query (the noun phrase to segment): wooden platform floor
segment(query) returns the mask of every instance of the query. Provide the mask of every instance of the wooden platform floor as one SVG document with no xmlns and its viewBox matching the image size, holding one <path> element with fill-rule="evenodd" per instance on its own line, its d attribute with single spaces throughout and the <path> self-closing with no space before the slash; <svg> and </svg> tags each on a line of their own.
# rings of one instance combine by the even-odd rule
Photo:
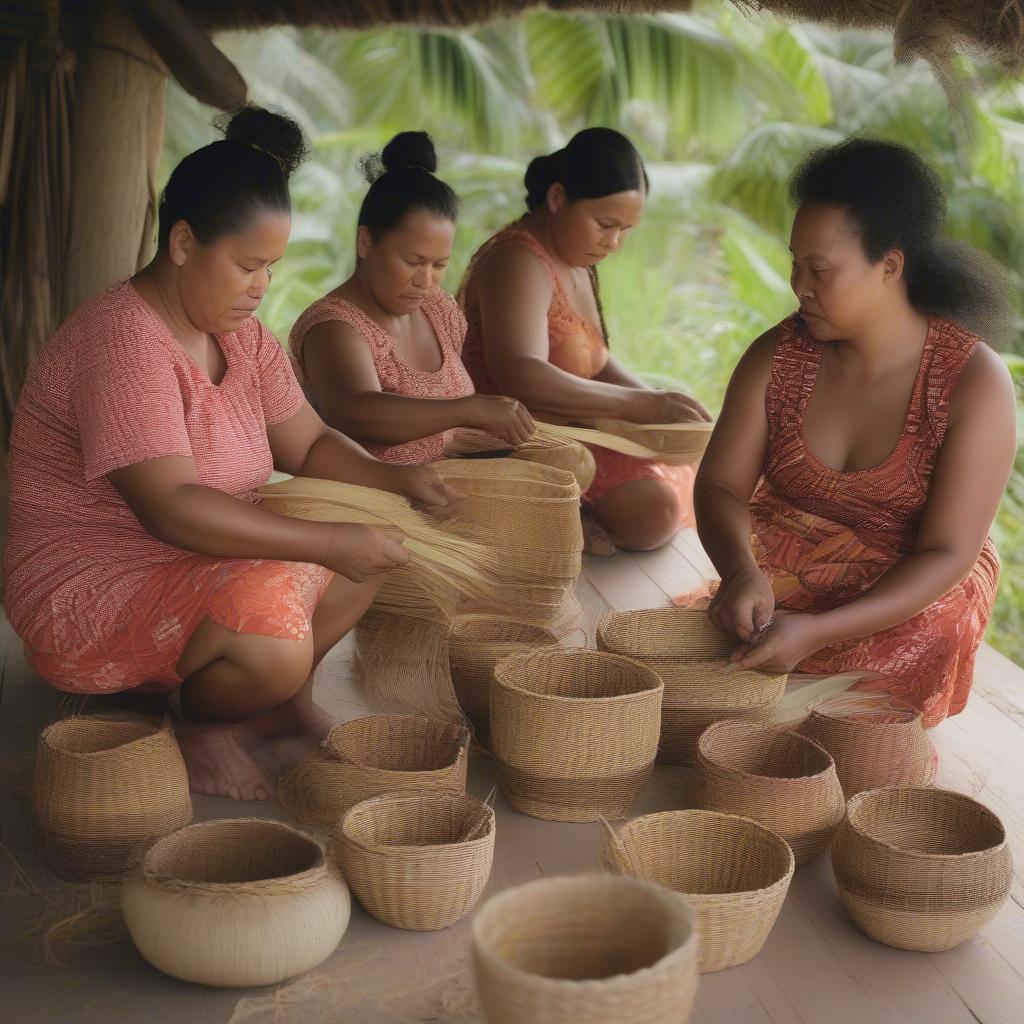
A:
<svg viewBox="0 0 1024 1024">
<path fill-rule="evenodd" d="M 24 663 L 17 640 L 4 622 L 1 633 L 0 746 L 3 777 L 0 937 L 0 1019 L 15 1024 L 135 1024 L 409 1024 L 428 1021 L 461 1024 L 479 1021 L 469 966 L 467 921 L 439 934 L 409 933 L 381 926 L 355 905 L 349 930 L 335 954 L 319 969 L 280 989 L 218 990 L 177 982 L 149 967 L 126 939 L 104 946 L 72 949 L 66 966 L 46 966 L 31 960 L 33 944 L 19 936 L 52 903 L 68 896 L 35 858 L 24 787 L 39 730 L 71 708 L 33 675 Z M 979 660 L 974 694 L 967 710 L 932 733 L 941 758 L 938 784 L 975 795 L 1000 814 L 1011 835 L 1018 870 L 1011 902 L 979 936 L 946 953 L 930 955 L 899 951 L 870 941 L 851 924 L 837 900 L 827 856 L 798 871 L 776 927 L 759 957 L 744 966 L 701 978 L 693 1024 L 1021 1024 L 1024 1020 L 1024 788 L 1024 671 L 986 647 Z M 692 532 L 681 534 L 672 548 L 648 555 L 589 561 L 578 591 L 590 633 L 605 610 L 662 606 L 669 596 L 686 590 L 711 570 Z M 595 870 L 600 826 L 542 822 L 513 812 L 499 795 L 497 848 L 489 894 L 532 878 Z M 360 717 L 370 711 L 351 679 L 349 647 L 341 644 L 325 664 L 318 682 L 317 699 L 342 718 Z M 658 768 L 637 811 L 681 807 L 688 779 L 684 769 Z M 248 804 L 197 797 L 196 818 L 255 815 L 288 819 L 274 804 Z M 484 798 L 494 785 L 492 766 L 483 755 L 471 763 L 470 791 Z M 29 883 L 15 870 L 14 860 L 27 872 Z"/>
</svg>

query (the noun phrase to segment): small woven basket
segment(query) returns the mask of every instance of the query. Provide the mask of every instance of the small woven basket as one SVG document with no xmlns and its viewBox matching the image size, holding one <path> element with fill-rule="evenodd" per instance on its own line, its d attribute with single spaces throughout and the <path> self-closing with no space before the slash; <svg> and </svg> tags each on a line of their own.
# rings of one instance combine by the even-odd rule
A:
<svg viewBox="0 0 1024 1024">
<path fill-rule="evenodd" d="M 831 756 L 821 746 L 800 735 L 781 728 L 744 722 L 726 721 L 710 726 L 699 740 L 694 807 L 753 818 L 786 840 L 792 848 L 797 867 L 810 862 L 828 846 L 844 814 L 844 801 Z"/>
<path fill-rule="evenodd" d="M 377 919 L 393 927 L 421 931 L 439 930 L 454 924 L 475 906 L 489 881 L 495 843 L 495 817 L 492 807 L 469 795 L 444 793 L 386 794 L 366 800 L 349 809 L 334 831 L 335 855 L 350 886 L 364 908 Z"/>
<path fill-rule="evenodd" d="M 681 810 L 644 815 L 626 824 L 617 835 L 611 830 L 601 849 L 601 864 L 609 871 L 653 881 L 681 894 L 696 912 L 700 942 L 699 970 L 703 974 L 746 963 L 760 952 L 778 916 L 794 873 L 795 862 L 790 846 L 777 835 L 749 818 L 698 810 Z"/>
<path fill-rule="evenodd" d="M 563 821 L 594 821 L 602 815 L 618 818 L 630 809 L 650 777 L 656 755 L 660 723 L 662 684 L 654 672 L 629 658 L 590 650 L 543 649 L 507 658 L 496 667 L 491 709 L 491 739 L 499 783 L 513 808 L 535 817 Z"/>
<path fill-rule="evenodd" d="M 506 657 L 541 647 L 558 646 L 557 638 L 546 628 L 534 624 L 519 622 L 495 615 L 473 614 L 460 616 L 452 623 L 448 644 L 450 671 L 456 695 L 479 740 L 484 743 L 489 735 L 490 703 L 496 665 Z"/>
<path fill-rule="evenodd" d="M 491 899 L 474 918 L 472 932 L 474 971 L 485 1020 L 491 1024 L 676 1024 L 688 1020 L 696 995 L 698 942 L 694 912 L 680 897 L 654 884 L 637 879 L 607 875 L 538 880 L 506 891 Z"/>
<path fill-rule="evenodd" d="M 665 683 L 658 762 L 684 766 L 695 762 L 697 743 L 702 732 L 713 722 L 731 719 L 769 723 L 785 691 L 787 676 L 738 669 L 726 661 L 737 642 L 715 626 L 704 611 L 667 608 L 610 613 L 599 624 L 597 636 L 598 648 L 634 658 L 654 670 Z"/>
<path fill-rule="evenodd" d="M 832 864 L 841 900 L 855 923 L 870 937 L 894 947 L 932 952 L 950 949 L 971 936 L 995 916 L 1009 896 L 1013 875 L 1012 859 L 1004 826 L 992 811 L 965 795 L 940 789 L 889 787 L 859 793 L 848 802 L 847 817 L 836 835 L 832 850 Z"/>
<path fill-rule="evenodd" d="M 330 731 L 319 752 L 304 761 L 279 781 L 276 800 L 303 824 L 325 828 L 333 827 L 349 808 L 373 795 L 399 791 L 441 791 L 459 794 L 465 791 L 470 733 L 463 727 L 415 715 L 377 715 L 340 723 Z"/>
<path fill-rule="evenodd" d="M 83 715 L 66 719 L 47 727 L 40 735 L 34 782 L 34 815 L 47 861 L 58 875 L 71 880 L 120 878 L 136 851 L 191 821 L 192 809 L 186 767 L 167 717 L 161 722 L 134 716 L 104 717 Z"/>
</svg>

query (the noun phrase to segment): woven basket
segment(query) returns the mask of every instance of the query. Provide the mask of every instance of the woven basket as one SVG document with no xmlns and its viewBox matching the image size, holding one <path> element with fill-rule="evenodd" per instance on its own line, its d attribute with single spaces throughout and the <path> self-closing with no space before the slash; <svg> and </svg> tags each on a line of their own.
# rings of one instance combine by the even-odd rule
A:
<svg viewBox="0 0 1024 1024">
<path fill-rule="evenodd" d="M 177 979 L 214 986 L 234 987 L 276 984 L 319 965 L 333 952 L 348 926 L 350 910 L 349 892 L 318 842 L 283 823 L 253 819 L 223 819 L 194 824 L 154 844 L 138 870 L 129 875 L 122 886 L 121 903 L 127 927 L 141 955 L 154 966 Z"/>
<path fill-rule="evenodd" d="M 466 728 L 413 715 L 377 715 L 338 724 L 330 731 L 320 751 L 301 763 L 281 780 L 277 789 L 277 801 L 297 819 L 306 824 L 326 828 L 333 827 L 350 807 L 374 795 L 399 791 L 440 791 L 460 794 L 465 791 L 470 734 Z"/>
<path fill-rule="evenodd" d="M 460 616 L 452 623 L 448 644 L 450 671 L 456 695 L 479 740 L 485 742 L 489 734 L 489 715 L 495 668 L 498 662 L 514 654 L 527 652 L 537 647 L 557 646 L 557 640 L 550 631 L 540 626 L 491 615 L 474 614 Z"/>
<path fill-rule="evenodd" d="M 654 670 L 665 683 L 658 762 L 683 766 L 695 762 L 698 738 L 708 726 L 718 721 L 733 719 L 757 722 L 770 722 L 785 692 L 787 676 L 738 669 L 726 661 L 737 641 L 713 624 L 705 611 L 668 608 L 610 613 L 600 622 L 597 635 L 598 648 L 634 658 Z"/>
<path fill-rule="evenodd" d="M 487 885 L 492 865 L 495 837 L 495 815 L 488 805 L 467 794 L 423 793 L 415 794 L 391 794 L 370 798 L 349 809 L 334 831 L 335 856 L 360 904 L 375 918 L 394 927 L 422 931 L 440 930 L 454 924 L 475 906 Z"/>
<path fill-rule="evenodd" d="M 472 933 L 474 969 L 484 1017 L 491 1024 L 680 1024 L 688 1019 L 697 992 L 697 939 L 694 911 L 675 894 L 644 880 L 609 876 L 541 879 L 507 891 L 491 899 L 474 918 Z"/>
<path fill-rule="evenodd" d="M 848 802 L 847 815 L 833 842 L 832 861 L 840 898 L 855 923 L 870 937 L 894 947 L 932 952 L 950 949 L 971 936 L 996 915 L 1009 896 L 1013 875 L 1012 859 L 1004 827 L 995 814 L 966 795 L 939 789 L 892 787 L 862 792 Z"/>
<path fill-rule="evenodd" d="M 760 952 L 777 918 L 789 888 L 795 865 L 791 849 L 780 837 L 749 818 L 695 809 L 648 814 L 627 823 L 617 835 L 612 830 L 601 848 L 601 863 L 610 872 L 647 879 L 680 893 L 696 912 L 700 939 L 699 971 L 708 973 L 747 962 Z"/>
<path fill-rule="evenodd" d="M 48 862 L 60 876 L 70 879 L 119 879 L 135 852 L 154 840 L 190 822 L 193 814 L 185 765 L 167 717 L 161 723 L 139 717 L 76 716 L 48 726 L 40 735 L 34 785 L 34 816 Z"/>
<path fill-rule="evenodd" d="M 753 818 L 786 840 L 792 848 L 797 867 L 810 862 L 828 846 L 844 814 L 844 801 L 831 756 L 817 744 L 807 738 L 781 728 L 742 722 L 721 722 L 709 727 L 699 740 L 694 802 L 695 807 Z"/>
<path fill-rule="evenodd" d="M 844 711 L 825 703 L 811 708 L 809 717 L 799 728 L 800 733 L 817 742 L 832 755 L 841 786 L 847 799 L 863 791 L 892 785 L 927 787 L 934 782 L 937 760 L 924 728 L 920 712 L 911 709 L 901 710 L 895 709 Z"/>
<path fill-rule="evenodd" d="M 593 821 L 604 815 L 615 818 L 628 812 L 648 780 L 654 765 L 659 732 L 662 685 L 655 673 L 634 661 L 617 655 L 589 650 L 544 649 L 508 658 L 497 665 L 491 709 L 491 739 L 499 783 L 513 808 L 535 817 L 564 821 Z"/>
</svg>

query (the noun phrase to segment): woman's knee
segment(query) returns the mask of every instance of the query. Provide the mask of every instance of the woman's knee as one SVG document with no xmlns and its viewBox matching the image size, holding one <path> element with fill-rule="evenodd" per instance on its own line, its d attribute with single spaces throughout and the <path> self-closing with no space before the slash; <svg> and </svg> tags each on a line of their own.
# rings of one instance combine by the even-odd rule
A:
<svg viewBox="0 0 1024 1024">
<path fill-rule="evenodd" d="M 678 495 L 669 484 L 661 480 L 648 479 L 633 481 L 619 486 L 606 493 L 596 505 L 594 515 L 599 524 L 616 546 L 625 550 L 642 551 L 658 549 L 668 543 L 678 531 L 682 516 L 682 508 Z"/>
</svg>

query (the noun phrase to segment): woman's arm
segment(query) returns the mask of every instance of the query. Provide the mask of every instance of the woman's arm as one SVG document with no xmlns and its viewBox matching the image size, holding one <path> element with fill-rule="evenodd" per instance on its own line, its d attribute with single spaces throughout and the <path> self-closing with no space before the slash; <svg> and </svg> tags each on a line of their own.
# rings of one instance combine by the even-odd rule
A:
<svg viewBox="0 0 1024 1024">
<path fill-rule="evenodd" d="M 623 365 L 618 359 L 610 355 L 604 368 L 592 379 L 633 389 L 647 389 L 647 385 L 637 376 L 627 369 Z"/>
</svg>

